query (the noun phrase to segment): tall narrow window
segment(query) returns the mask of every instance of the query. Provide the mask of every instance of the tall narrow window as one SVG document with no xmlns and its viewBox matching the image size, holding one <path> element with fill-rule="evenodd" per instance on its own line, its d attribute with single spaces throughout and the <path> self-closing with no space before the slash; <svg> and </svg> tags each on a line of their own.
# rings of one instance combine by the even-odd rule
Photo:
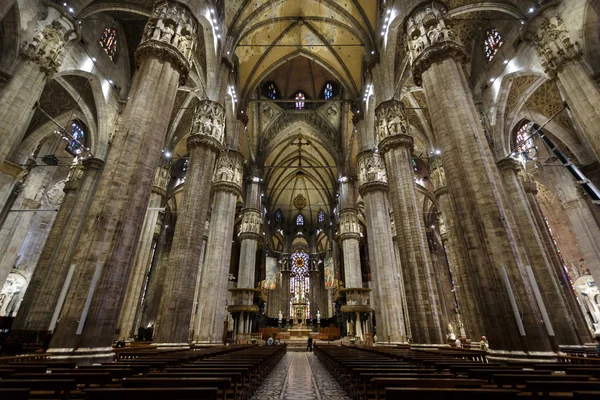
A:
<svg viewBox="0 0 600 400">
<path fill-rule="evenodd" d="M 296 102 L 296 110 L 300 110 L 304 109 L 305 104 L 304 99 L 305 101 L 305 96 L 303 92 L 301 92 L 301 91 L 297 93 L 295 98 Z"/>
<path fill-rule="evenodd" d="M 317 219 L 318 224 L 319 223 L 321 223 L 325 221 L 325 215 L 323 211 L 319 211 Z"/>
<path fill-rule="evenodd" d="M 276 223 L 280 223 L 283 222 L 283 215 L 281 210 L 279 209 L 278 209 L 275 214 L 275 221 Z"/>
<path fill-rule="evenodd" d="M 503 40 L 499 32 L 495 28 L 491 28 L 493 29 L 488 30 L 485 42 L 485 52 L 487 60 L 491 61 L 497 53 L 503 44 Z"/>
<path fill-rule="evenodd" d="M 331 83 L 327 83 L 325 86 L 324 91 L 324 99 L 327 100 L 333 97 L 333 86 Z"/>
<path fill-rule="evenodd" d="M 74 156 L 77 156 L 82 153 L 84 146 L 83 146 L 85 135 L 84 131 L 82 126 L 75 120 L 71 122 L 70 129 L 70 133 L 72 137 L 69 141 L 69 143 L 66 148 L 66 152 L 67 151 Z"/>
<path fill-rule="evenodd" d="M 117 52 L 117 43 L 118 45 L 117 36 L 117 31 L 113 28 L 108 27 L 104 29 L 104 30 L 99 42 L 101 46 L 105 51 L 110 59 L 111 59 L 113 62 Z"/>
<path fill-rule="evenodd" d="M 274 99 L 273 100 L 277 98 L 277 90 L 274 83 L 270 83 L 267 88 L 267 95 L 270 99 Z"/>
<path fill-rule="evenodd" d="M 302 214 L 298 214 L 296 218 L 296 225 L 299 226 L 303 226 L 304 224 L 304 218 Z"/>
<path fill-rule="evenodd" d="M 518 131 L 516 135 L 516 139 L 517 149 L 516 153 L 522 156 L 526 161 L 534 160 L 537 156 L 537 148 L 534 143 L 534 141 L 530 134 L 529 123 L 524 123 Z"/>
</svg>

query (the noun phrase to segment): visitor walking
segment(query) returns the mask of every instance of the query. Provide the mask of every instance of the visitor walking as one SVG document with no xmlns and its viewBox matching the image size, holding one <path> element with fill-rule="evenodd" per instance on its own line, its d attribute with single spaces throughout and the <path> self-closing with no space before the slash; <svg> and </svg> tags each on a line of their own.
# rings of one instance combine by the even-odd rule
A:
<svg viewBox="0 0 600 400">
<path fill-rule="evenodd" d="M 313 342 L 313 338 L 311 337 L 309 337 L 307 343 L 307 351 L 311 351 L 312 353 L 313 347 L 312 349 Z"/>
</svg>

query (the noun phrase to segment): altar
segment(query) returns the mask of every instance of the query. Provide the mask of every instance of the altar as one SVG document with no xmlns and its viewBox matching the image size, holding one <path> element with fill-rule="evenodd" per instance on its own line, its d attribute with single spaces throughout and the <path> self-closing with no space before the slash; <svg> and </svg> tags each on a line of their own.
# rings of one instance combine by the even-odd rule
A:
<svg viewBox="0 0 600 400">
<path fill-rule="evenodd" d="M 288 330 L 289 335 L 290 333 L 290 338 L 308 338 L 312 330 L 307 328 L 300 327 L 298 328 L 293 328 Z"/>
</svg>

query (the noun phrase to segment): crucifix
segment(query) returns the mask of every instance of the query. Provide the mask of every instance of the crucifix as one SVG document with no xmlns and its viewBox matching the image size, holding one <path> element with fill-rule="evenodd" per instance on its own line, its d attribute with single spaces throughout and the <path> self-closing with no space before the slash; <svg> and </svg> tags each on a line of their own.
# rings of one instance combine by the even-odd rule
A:
<svg viewBox="0 0 600 400">
<path fill-rule="evenodd" d="M 301 136 L 300 136 L 290 144 L 298 146 L 299 160 L 298 168 L 302 168 L 302 146 L 308 146 L 311 144 Z"/>
</svg>

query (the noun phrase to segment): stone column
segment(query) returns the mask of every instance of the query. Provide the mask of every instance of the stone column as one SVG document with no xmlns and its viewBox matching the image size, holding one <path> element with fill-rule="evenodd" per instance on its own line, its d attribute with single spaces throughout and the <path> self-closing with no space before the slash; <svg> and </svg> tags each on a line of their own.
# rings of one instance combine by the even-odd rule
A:
<svg viewBox="0 0 600 400">
<path fill-rule="evenodd" d="M 456 219 L 461 222 L 459 229 L 466 244 L 467 253 L 477 284 L 477 298 L 481 306 L 486 332 L 492 348 L 501 350 L 548 351 L 552 350 L 525 268 L 525 253 L 516 227 L 516 223 L 508 207 L 501 179 L 485 137 L 462 64 L 466 61 L 466 53 L 456 34 L 448 27 L 445 21 L 447 10 L 441 3 L 422 2 L 406 20 L 406 27 L 410 61 L 415 82 L 423 87 L 430 112 L 436 141 L 440 147 L 450 193 L 457 210 Z"/>
<path fill-rule="evenodd" d="M 120 331 L 120 335 L 131 339 L 136 333 L 138 326 L 135 319 L 140 303 L 145 281 L 146 281 L 151 265 L 154 252 L 153 248 L 159 236 L 161 225 L 159 208 L 165 204 L 167 194 L 166 189 L 171 176 L 167 160 L 161 159 L 161 164 L 156 168 L 152 190 L 141 234 L 139 238 L 136 256 L 121 309 L 118 326 Z"/>
<path fill-rule="evenodd" d="M 581 127 L 584 139 L 591 147 L 596 156 L 596 160 L 600 162 L 600 92 L 596 84 L 583 67 L 580 60 L 582 53 L 578 43 L 573 44 L 570 38 L 568 29 L 564 21 L 558 13 L 555 5 L 546 9 L 529 24 L 528 29 L 538 51 L 544 70 L 552 77 L 556 77 L 562 94 L 565 98 L 572 114 Z"/>
<path fill-rule="evenodd" d="M 70 262 L 74 248 L 80 237 L 101 170 L 104 164 L 102 160 L 95 158 L 91 158 L 82 161 L 81 165 L 73 167 L 64 188 L 65 196 L 48 237 L 45 243 L 24 298 L 18 315 L 13 324 L 14 330 L 52 331 L 61 308 L 63 300 L 71 278 L 67 278 L 70 267 Z"/>
<path fill-rule="evenodd" d="M 439 302 L 437 291 L 432 283 L 434 278 L 433 269 L 429 252 L 422 214 L 422 207 L 418 204 L 411 158 L 414 146 L 414 139 L 407 135 L 408 131 L 404 106 L 400 101 L 390 100 L 380 104 L 375 111 L 377 119 L 377 133 L 379 137 L 379 148 L 385 161 L 388 179 L 390 201 L 393 207 L 395 226 L 399 239 L 400 261 L 405 279 L 404 284 L 408 300 L 408 308 L 414 343 L 444 343 L 440 322 Z"/>
<path fill-rule="evenodd" d="M 576 332 L 578 337 L 587 342 L 591 341 L 588 327 L 579 305 L 576 300 L 573 290 L 564 270 L 564 267 L 558 254 L 547 226 L 536 196 L 538 191 L 536 182 L 531 176 L 525 175 L 523 185 L 532 214 L 539 233 L 551 261 L 549 266 L 553 269 L 552 273 L 556 276 L 560 290 L 568 307 L 568 312 L 573 320 L 573 328 Z"/>
<path fill-rule="evenodd" d="M 0 93 L 0 139 L 2 143 L 0 147 L 0 163 L 4 162 L 12 150 L 21 143 L 34 111 L 34 106 L 39 99 L 50 76 L 57 72 L 63 62 L 65 45 L 70 41 L 78 37 L 78 26 L 72 17 L 67 14 L 60 6 L 48 3 L 45 18 L 37 22 L 31 39 L 24 42 L 21 50 L 22 58 L 11 79 Z"/>
<path fill-rule="evenodd" d="M 450 195 L 441 157 L 435 156 L 430 158 L 430 171 L 429 176 L 434 188 L 434 193 L 438 203 L 438 225 L 454 283 L 454 289 L 459 305 L 459 313 L 466 337 L 475 340 L 479 339 L 485 332 L 481 310 L 476 295 L 476 282 L 472 273 L 461 233 L 457 219 L 453 201 Z"/>
<path fill-rule="evenodd" d="M 370 288 L 363 288 L 360 254 L 360 239 L 361 235 L 358 218 L 357 219 L 358 212 L 355 206 L 354 191 L 353 184 L 347 180 L 340 183 L 339 189 L 340 195 L 340 204 L 339 235 L 341 244 L 344 263 L 344 276 L 345 288 L 340 290 L 346 295 L 346 304 L 342 305 L 342 312 L 349 314 L 356 327 L 356 336 L 364 340 L 363 332 L 367 333 L 364 328 L 363 323 L 364 318 L 361 318 L 362 313 L 372 313 L 372 308 L 368 301 Z"/>
<path fill-rule="evenodd" d="M 359 191 L 364 200 L 368 241 L 372 275 L 374 279 L 373 291 L 375 295 L 374 302 L 378 341 L 384 343 L 397 343 L 406 341 L 407 334 L 402 313 L 402 302 L 400 296 L 400 286 L 392 239 L 387 200 L 388 183 L 384 162 L 377 151 L 365 151 L 358 155 L 358 179 Z"/>
<path fill-rule="evenodd" d="M 254 316 L 258 311 L 258 306 L 254 304 L 254 297 L 256 293 L 260 293 L 260 289 L 255 289 L 255 279 L 256 255 L 258 244 L 263 232 L 262 221 L 260 209 L 260 177 L 254 176 L 249 178 L 246 190 L 245 207 L 242 212 L 242 221 L 238 235 L 241 244 L 237 288 L 231 290 L 233 303 L 227 308 L 238 326 L 238 339 L 247 340 L 252 328 L 252 323 Z M 205 301 L 204 297 L 198 301 Z"/>
<path fill-rule="evenodd" d="M 135 53 L 139 65 L 130 92 L 130 98 L 117 132 L 87 220 L 72 262 L 76 268 L 56 332 L 51 343 L 50 352 L 86 357 L 92 354 L 108 354 L 113 339 L 128 279 L 131 271 L 151 192 L 153 179 L 164 142 L 178 87 L 190 69 L 189 46 L 182 49 L 177 47 L 181 37 L 190 37 L 186 45 L 193 45 L 198 29 L 198 23 L 193 13 L 182 2 L 160 1 L 155 3 L 141 43 Z"/>
<path fill-rule="evenodd" d="M 161 344 L 186 344 L 188 340 L 191 318 L 194 302 L 195 285 L 202 260 L 202 244 L 210 196 L 209 188 L 211 184 L 216 159 L 223 141 L 225 126 L 225 109 L 218 103 L 208 100 L 204 100 L 199 103 L 194 122 L 192 135 L 188 139 L 187 146 L 190 154 L 189 165 L 184 186 L 182 199 L 178 214 L 166 279 L 154 341 Z"/>
<path fill-rule="evenodd" d="M 228 288 L 232 240 L 237 197 L 241 195 L 244 157 L 239 153 L 234 151 L 227 151 L 220 154 L 215 169 L 212 188 L 213 199 L 210 228 L 205 259 L 199 292 L 199 304 L 196 318 L 197 332 L 196 341 L 200 343 L 221 343 L 225 316 Z"/>
</svg>

